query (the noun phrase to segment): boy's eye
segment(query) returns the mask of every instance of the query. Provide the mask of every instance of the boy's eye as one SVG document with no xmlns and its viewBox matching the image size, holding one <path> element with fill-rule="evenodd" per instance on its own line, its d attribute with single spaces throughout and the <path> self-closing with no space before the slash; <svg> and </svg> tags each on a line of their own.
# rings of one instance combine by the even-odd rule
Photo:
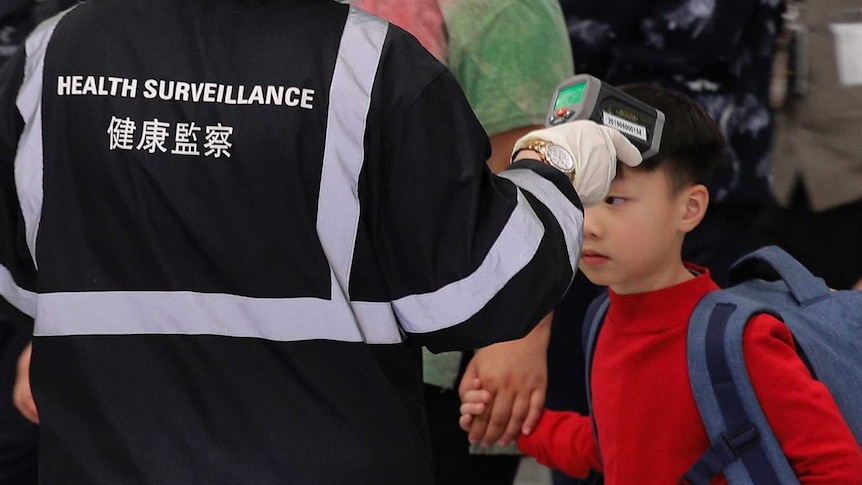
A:
<svg viewBox="0 0 862 485">
<path fill-rule="evenodd" d="M 624 202 L 626 199 L 622 197 L 614 196 L 610 196 L 605 199 L 605 203 L 609 205 L 618 205 Z"/>
</svg>

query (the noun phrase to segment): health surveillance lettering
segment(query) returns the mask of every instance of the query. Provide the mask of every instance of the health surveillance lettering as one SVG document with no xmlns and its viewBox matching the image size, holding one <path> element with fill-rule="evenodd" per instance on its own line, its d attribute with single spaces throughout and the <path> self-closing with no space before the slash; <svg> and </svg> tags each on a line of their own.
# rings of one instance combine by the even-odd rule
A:
<svg viewBox="0 0 862 485">
<path fill-rule="evenodd" d="M 143 121 L 140 138 L 136 138 L 137 123 L 129 117 L 119 118 L 112 116 L 108 130 L 110 150 L 136 150 L 154 153 L 158 151 L 165 153 L 168 149 L 166 145 L 171 134 L 171 124 L 157 119 Z M 171 155 L 197 156 L 201 155 L 198 137 L 201 127 L 194 122 L 175 123 L 174 135 L 172 142 Z M 218 158 L 222 156 L 231 157 L 230 149 L 232 145 L 228 138 L 233 134 L 233 127 L 227 126 L 218 123 L 214 126 L 205 126 L 205 136 L 203 142 L 204 156 Z"/>
<path fill-rule="evenodd" d="M 62 75 L 57 77 L 57 95 L 62 96 L 110 96 L 136 99 L 141 85 L 140 95 L 146 99 L 200 103 L 217 103 L 229 105 L 280 105 L 312 110 L 315 92 L 313 89 L 279 85 L 253 85 L 250 89 L 246 86 L 205 82 L 199 83 L 171 80 L 146 79 L 141 84 L 138 79 L 109 76 Z M 110 150 L 137 150 L 153 154 L 158 151 L 175 155 L 188 156 L 201 156 L 219 158 L 223 156 L 230 158 L 234 128 L 221 123 L 202 127 L 193 121 L 171 123 L 157 118 L 143 121 L 138 135 L 138 122 L 128 117 L 112 116 L 107 130 Z M 203 131 L 202 141 L 197 136 Z"/>
<path fill-rule="evenodd" d="M 138 79 L 107 76 L 64 75 L 57 78 L 57 94 L 61 96 L 116 96 L 128 98 L 136 98 L 141 85 L 141 96 L 146 99 L 159 99 L 167 101 L 214 103 L 230 105 L 279 105 L 309 109 L 313 109 L 315 91 L 313 89 L 279 85 L 254 85 L 249 88 L 244 85 L 236 85 L 207 82 L 191 82 L 168 80 L 147 79 L 140 83 Z"/>
</svg>

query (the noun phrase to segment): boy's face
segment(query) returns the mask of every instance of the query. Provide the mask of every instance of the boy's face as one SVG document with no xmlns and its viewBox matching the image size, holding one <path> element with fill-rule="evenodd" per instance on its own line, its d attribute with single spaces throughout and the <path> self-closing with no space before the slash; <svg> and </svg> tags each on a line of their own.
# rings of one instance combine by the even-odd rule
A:
<svg viewBox="0 0 862 485">
<path fill-rule="evenodd" d="M 675 192 L 664 166 L 652 172 L 621 166 L 605 201 L 585 210 L 584 241 L 579 267 L 593 283 L 608 286 L 619 294 L 638 293 L 660 289 L 677 283 L 681 271 L 685 271 L 680 258 L 683 235 L 697 225 L 702 214 L 692 223 L 693 208 L 692 191 L 707 191 L 701 186 L 694 186 Z M 706 201 L 702 201 L 704 212 Z"/>
</svg>

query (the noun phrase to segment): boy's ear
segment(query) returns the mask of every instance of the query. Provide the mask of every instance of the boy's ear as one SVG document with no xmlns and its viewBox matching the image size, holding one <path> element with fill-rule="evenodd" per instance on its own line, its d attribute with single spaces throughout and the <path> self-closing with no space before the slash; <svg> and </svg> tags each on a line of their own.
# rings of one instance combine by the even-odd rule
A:
<svg viewBox="0 0 862 485">
<path fill-rule="evenodd" d="M 707 188 L 701 184 L 696 184 L 684 190 L 680 196 L 684 205 L 684 209 L 679 228 L 681 232 L 687 233 L 693 230 L 702 220 L 706 213 L 709 201 L 709 193 Z"/>
</svg>

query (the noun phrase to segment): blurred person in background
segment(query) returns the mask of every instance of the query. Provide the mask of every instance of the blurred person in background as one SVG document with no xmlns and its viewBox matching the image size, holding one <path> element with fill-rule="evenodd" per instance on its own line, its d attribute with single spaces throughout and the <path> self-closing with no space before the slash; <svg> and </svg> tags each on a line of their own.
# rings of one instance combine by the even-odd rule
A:
<svg viewBox="0 0 862 485">
<path fill-rule="evenodd" d="M 779 244 L 835 289 L 862 288 L 862 150 L 858 139 L 862 131 L 862 4 L 857 0 L 807 0 L 793 2 L 786 31 L 786 50 L 780 58 L 778 77 L 781 96 L 772 168 L 773 177 L 772 190 L 775 201 L 763 215 L 764 243 Z"/>
</svg>

